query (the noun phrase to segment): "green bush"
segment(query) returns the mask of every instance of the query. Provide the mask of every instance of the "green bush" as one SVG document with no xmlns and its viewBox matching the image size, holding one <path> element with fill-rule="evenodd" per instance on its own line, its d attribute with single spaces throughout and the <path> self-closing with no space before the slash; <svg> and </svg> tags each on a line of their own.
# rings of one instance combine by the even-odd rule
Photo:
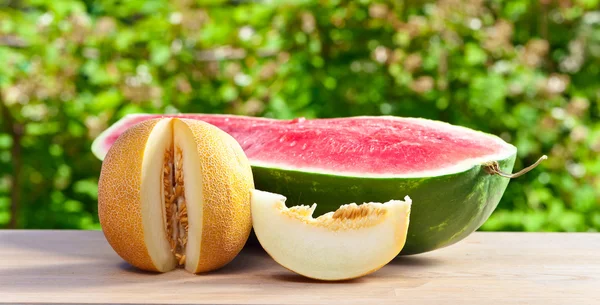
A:
<svg viewBox="0 0 600 305">
<path fill-rule="evenodd" d="M 89 152 L 93 138 L 125 114 L 137 112 L 167 113 L 182 112 L 231 113 L 282 118 L 375 115 L 415 116 L 441 120 L 497 134 L 518 147 L 517 171 L 547 153 L 550 158 L 533 172 L 512 181 L 496 212 L 484 226 L 483 230 L 583 231 L 600 229 L 600 122 L 600 13 L 598 0 L 552 1 L 478 1 L 444 0 L 422 3 L 415 1 L 296 1 L 292 4 L 250 3 L 236 1 L 140 0 L 123 1 L 105 0 L 0 0 L 0 226 L 27 228 L 99 228 L 96 212 L 97 182 L 101 163 Z"/>
</svg>

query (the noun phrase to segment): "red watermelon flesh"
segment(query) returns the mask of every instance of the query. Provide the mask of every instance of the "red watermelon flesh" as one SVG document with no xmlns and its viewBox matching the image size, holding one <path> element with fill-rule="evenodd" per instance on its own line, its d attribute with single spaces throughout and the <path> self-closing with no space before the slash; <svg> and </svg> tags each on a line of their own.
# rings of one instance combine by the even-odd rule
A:
<svg viewBox="0 0 600 305">
<path fill-rule="evenodd" d="M 226 115 L 188 114 L 175 116 L 197 119 L 213 124 L 231 135 L 240 143 L 254 166 L 281 167 L 339 174 L 348 174 L 364 176 L 424 176 L 466 170 L 481 161 L 497 159 L 515 153 L 515 147 L 494 136 L 469 129 L 436 121 L 422 119 L 379 116 L 380 117 L 358 117 L 327 119 L 308 119 L 282 120 Z M 123 119 L 105 132 L 107 137 L 100 136 L 95 152 L 101 159 L 110 146 L 125 129 L 138 122 L 164 115 L 135 115 Z"/>
</svg>

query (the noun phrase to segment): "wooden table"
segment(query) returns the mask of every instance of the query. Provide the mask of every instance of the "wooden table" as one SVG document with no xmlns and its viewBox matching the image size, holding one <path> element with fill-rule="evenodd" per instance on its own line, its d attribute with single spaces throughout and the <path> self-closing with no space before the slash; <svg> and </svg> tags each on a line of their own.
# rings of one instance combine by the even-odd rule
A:
<svg viewBox="0 0 600 305">
<path fill-rule="evenodd" d="M 129 266 L 116 255 L 98 231 L 0 231 L 0 303 L 135 303 L 296 304 L 317 303 L 340 304 L 356 303 L 369 304 L 529 304 L 600 304 L 600 234 L 588 233 L 571 234 L 563 233 L 475 233 L 458 244 L 426 254 L 400 257 L 374 274 L 355 280 L 336 283 L 317 282 L 296 275 L 279 266 L 257 246 L 249 246 L 231 263 L 219 271 L 203 275 L 192 275 L 180 270 L 162 274 L 145 273 Z"/>
</svg>

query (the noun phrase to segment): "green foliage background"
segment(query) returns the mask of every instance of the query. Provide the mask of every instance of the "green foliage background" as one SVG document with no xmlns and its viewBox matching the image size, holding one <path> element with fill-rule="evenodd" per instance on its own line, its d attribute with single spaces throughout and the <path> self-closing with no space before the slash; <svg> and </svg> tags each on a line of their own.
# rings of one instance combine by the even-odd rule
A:
<svg viewBox="0 0 600 305">
<path fill-rule="evenodd" d="M 532 173 L 512 181 L 496 212 L 482 229 L 490 230 L 563 231 L 595 231 L 600 229 L 600 61 L 600 15 L 598 0 L 434 1 L 295 1 L 289 4 L 178 0 L 59 0 L 0 0 L 0 227 L 37 228 L 99 228 L 96 212 L 97 182 L 101 163 L 89 152 L 93 138 L 125 114 L 137 112 L 167 113 L 182 112 L 229 113 L 282 118 L 375 115 L 417 116 L 441 120 L 497 134 L 518 147 L 517 170 L 533 162 L 544 153 L 551 157 Z"/>
</svg>

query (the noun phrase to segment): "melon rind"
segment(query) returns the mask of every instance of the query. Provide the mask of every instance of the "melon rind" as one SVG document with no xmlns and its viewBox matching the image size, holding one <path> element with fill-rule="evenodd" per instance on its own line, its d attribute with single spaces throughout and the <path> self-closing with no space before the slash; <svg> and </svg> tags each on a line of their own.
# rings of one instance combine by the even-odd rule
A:
<svg viewBox="0 0 600 305">
<path fill-rule="evenodd" d="M 483 168 L 485 163 L 494 161 L 498 162 L 501 170 L 508 173 L 512 172 L 516 157 L 516 148 L 494 135 L 478 132 L 481 136 L 491 137 L 503 144 L 506 148 L 496 154 L 476 159 L 472 159 L 439 171 L 426 173 L 397 175 L 377 175 L 329 173 L 319 169 L 293 169 L 274 164 L 267 164 L 250 160 L 256 188 L 266 191 L 286 195 L 289 205 L 309 204 L 320 202 L 314 215 L 318 215 L 335 210 L 347 202 L 385 202 L 394 198 L 402 198 L 408 194 L 414 201 L 411 213 L 411 223 L 406 244 L 400 254 L 416 254 L 430 251 L 451 245 L 463 239 L 476 230 L 487 220 L 498 204 L 508 185 L 510 179 L 490 174 Z M 101 160 L 108 149 L 105 138 L 140 118 L 155 118 L 159 115 L 135 114 L 125 116 L 100 135 L 94 142 L 92 152 Z M 426 123 L 437 124 L 441 123 L 458 130 L 467 128 L 425 119 L 415 119 Z M 213 115 L 225 118 L 238 116 L 224 115 Z M 263 118 L 252 118 L 261 121 L 267 120 Z M 184 115 L 191 118 L 194 114 Z M 389 119 L 394 117 L 381 117 Z"/>
</svg>

